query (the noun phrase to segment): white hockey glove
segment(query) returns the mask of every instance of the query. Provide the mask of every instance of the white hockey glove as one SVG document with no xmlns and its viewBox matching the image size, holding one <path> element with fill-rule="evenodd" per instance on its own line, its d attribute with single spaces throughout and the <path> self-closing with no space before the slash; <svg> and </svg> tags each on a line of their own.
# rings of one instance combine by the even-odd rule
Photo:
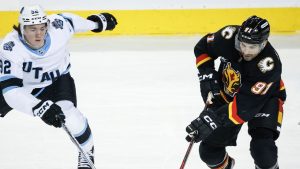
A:
<svg viewBox="0 0 300 169">
<path fill-rule="evenodd" d="M 61 124 L 65 122 L 65 116 L 60 107 L 56 104 L 49 100 L 45 100 L 47 101 L 42 101 L 38 103 L 34 108 L 33 106 L 33 112 L 34 116 L 39 116 L 45 123 L 49 125 L 53 125 L 55 127 L 60 127 L 63 125 Z"/>
<path fill-rule="evenodd" d="M 118 24 L 116 19 L 112 14 L 106 13 L 99 13 L 101 14 L 96 14 L 88 16 L 87 19 L 95 22 L 98 23 L 98 28 L 91 31 L 96 32 L 101 32 L 107 30 L 113 30 L 117 24 Z"/>
</svg>

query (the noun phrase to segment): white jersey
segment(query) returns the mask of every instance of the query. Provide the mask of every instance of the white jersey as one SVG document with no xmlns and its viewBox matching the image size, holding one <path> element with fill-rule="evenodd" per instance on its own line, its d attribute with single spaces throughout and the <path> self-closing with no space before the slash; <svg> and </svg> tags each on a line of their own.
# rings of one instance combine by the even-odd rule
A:
<svg viewBox="0 0 300 169">
<path fill-rule="evenodd" d="M 65 13 L 60 15 L 55 14 L 47 16 L 50 22 L 46 36 L 44 45 L 42 48 L 35 50 L 31 48 L 28 45 L 18 33 L 17 31 L 13 31 L 5 37 L 0 47 L 0 81 L 1 83 L 12 79 L 9 85 L 5 85 L 5 88 L 2 88 L 2 92 L 6 101 L 12 108 L 21 109 L 20 111 L 24 111 L 30 114 L 32 113 L 32 107 L 40 101 L 29 93 L 35 88 L 43 88 L 53 83 L 51 82 L 58 77 L 69 72 L 70 64 L 70 55 L 67 49 L 67 43 L 75 32 L 79 32 L 91 30 L 97 28 L 96 23 L 73 14 Z M 29 106 L 23 105 L 20 106 L 15 103 L 15 98 L 19 98 L 17 102 L 23 102 L 29 104 Z M 18 83 L 22 82 L 22 86 Z"/>
</svg>

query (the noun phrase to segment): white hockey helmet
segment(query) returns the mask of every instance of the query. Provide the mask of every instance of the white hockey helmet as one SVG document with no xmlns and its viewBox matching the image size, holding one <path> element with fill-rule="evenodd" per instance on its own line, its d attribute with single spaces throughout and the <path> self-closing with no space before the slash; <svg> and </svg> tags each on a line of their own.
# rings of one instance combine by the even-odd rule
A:
<svg viewBox="0 0 300 169">
<path fill-rule="evenodd" d="M 22 27 L 26 25 L 33 25 L 47 23 L 48 21 L 47 15 L 46 14 L 42 8 L 38 5 L 33 5 L 35 6 L 25 6 L 21 8 L 19 18 L 19 22 Z"/>
<path fill-rule="evenodd" d="M 42 8 L 38 5 L 34 5 L 32 6 L 25 6 L 21 8 L 19 18 L 20 29 L 23 40 L 24 38 L 24 26 L 27 25 L 34 25 L 46 23 L 48 28 L 49 24 L 49 21 L 46 14 Z"/>
</svg>

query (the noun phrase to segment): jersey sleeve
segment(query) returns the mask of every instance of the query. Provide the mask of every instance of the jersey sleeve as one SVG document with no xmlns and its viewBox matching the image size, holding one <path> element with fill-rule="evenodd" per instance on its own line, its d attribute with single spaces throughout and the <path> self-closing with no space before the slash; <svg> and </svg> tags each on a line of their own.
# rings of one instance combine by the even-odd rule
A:
<svg viewBox="0 0 300 169">
<path fill-rule="evenodd" d="M 29 115 L 33 116 L 32 109 L 40 100 L 36 98 L 27 91 L 26 90 L 23 86 L 23 78 L 22 61 L 21 57 L 17 53 L 16 49 L 13 45 L 9 45 L 12 47 L 10 48 L 3 47 L 9 43 L 11 44 L 14 43 L 12 40 L 1 45 L 2 50 L 0 52 L 0 84 L 1 90 L 5 100 L 9 106 L 21 112 L 23 112 Z"/>
<path fill-rule="evenodd" d="M 213 48 L 214 48 L 212 43 L 214 36 L 214 34 L 208 34 L 201 38 L 200 40 L 196 45 L 194 49 L 194 53 L 196 58 L 196 66 L 200 72 L 202 70 L 200 69 L 213 68 L 214 68 L 214 59 L 217 59 L 213 56 L 215 56 Z"/>
<path fill-rule="evenodd" d="M 97 29 L 97 24 L 94 22 L 90 20 L 85 19 L 80 16 L 70 13 L 61 13 L 60 16 L 64 18 L 67 23 L 68 27 L 74 31 L 75 33 L 80 32 L 85 32 L 91 30 Z"/>
<path fill-rule="evenodd" d="M 194 53 L 196 58 L 196 65 L 199 71 L 209 68 L 210 69 L 214 69 L 214 60 L 218 58 L 218 57 L 222 55 L 223 49 L 221 48 L 226 48 L 226 45 L 231 44 L 226 41 L 232 41 L 234 44 L 234 40 L 237 28 L 234 26 L 229 26 L 226 26 L 214 33 L 210 33 L 206 35 L 202 38 L 200 40 L 196 45 L 194 49 Z"/>
<path fill-rule="evenodd" d="M 16 87 L 21 87 L 23 86 L 22 81 L 23 76 L 22 67 L 22 62 L 20 58 L 14 57 L 19 55 L 17 53 L 17 52 L 13 51 L 17 49 L 13 49 L 14 43 L 13 41 L 10 41 L 5 43 L 1 46 L 3 46 L 7 45 L 11 43 L 12 45 L 10 46 L 12 46 L 11 50 L 2 50 L 0 53 L 0 79 L 2 91 L 4 93 L 9 90 Z"/>
</svg>

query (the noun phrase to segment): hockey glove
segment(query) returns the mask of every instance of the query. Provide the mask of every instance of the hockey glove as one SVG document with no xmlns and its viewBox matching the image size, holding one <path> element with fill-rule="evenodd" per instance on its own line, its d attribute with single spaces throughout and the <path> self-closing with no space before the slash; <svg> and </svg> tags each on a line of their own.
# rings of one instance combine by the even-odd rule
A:
<svg viewBox="0 0 300 169">
<path fill-rule="evenodd" d="M 198 142 L 204 139 L 209 136 L 212 132 L 220 126 L 220 123 L 219 123 L 216 115 L 212 110 L 208 109 L 202 112 L 199 117 L 191 122 L 191 124 L 186 127 L 186 131 L 188 134 L 188 135 L 186 138 L 186 139 L 189 143 L 193 138 L 195 142 Z"/>
<path fill-rule="evenodd" d="M 95 22 L 98 23 L 98 28 L 91 31 L 96 32 L 101 32 L 107 30 L 113 30 L 118 23 L 117 22 L 116 18 L 112 15 L 108 13 L 99 13 L 101 14 L 96 14 L 88 16 L 87 19 Z"/>
<path fill-rule="evenodd" d="M 210 69 L 206 69 L 205 71 L 201 71 L 198 75 L 200 83 L 201 94 L 203 99 L 205 103 L 211 104 L 215 103 L 216 104 L 222 105 L 224 103 L 223 99 L 220 94 L 220 87 L 217 80 L 218 73 L 214 70 Z M 209 95 L 210 92 L 212 97 L 207 96 Z"/>
<path fill-rule="evenodd" d="M 34 108 L 33 106 L 33 112 L 34 116 L 39 116 L 45 123 L 49 125 L 53 125 L 55 127 L 60 127 L 63 125 L 61 124 L 65 122 L 65 116 L 60 107 L 56 104 L 49 100 L 45 100 L 47 101 L 42 101 L 38 103 Z"/>
</svg>

